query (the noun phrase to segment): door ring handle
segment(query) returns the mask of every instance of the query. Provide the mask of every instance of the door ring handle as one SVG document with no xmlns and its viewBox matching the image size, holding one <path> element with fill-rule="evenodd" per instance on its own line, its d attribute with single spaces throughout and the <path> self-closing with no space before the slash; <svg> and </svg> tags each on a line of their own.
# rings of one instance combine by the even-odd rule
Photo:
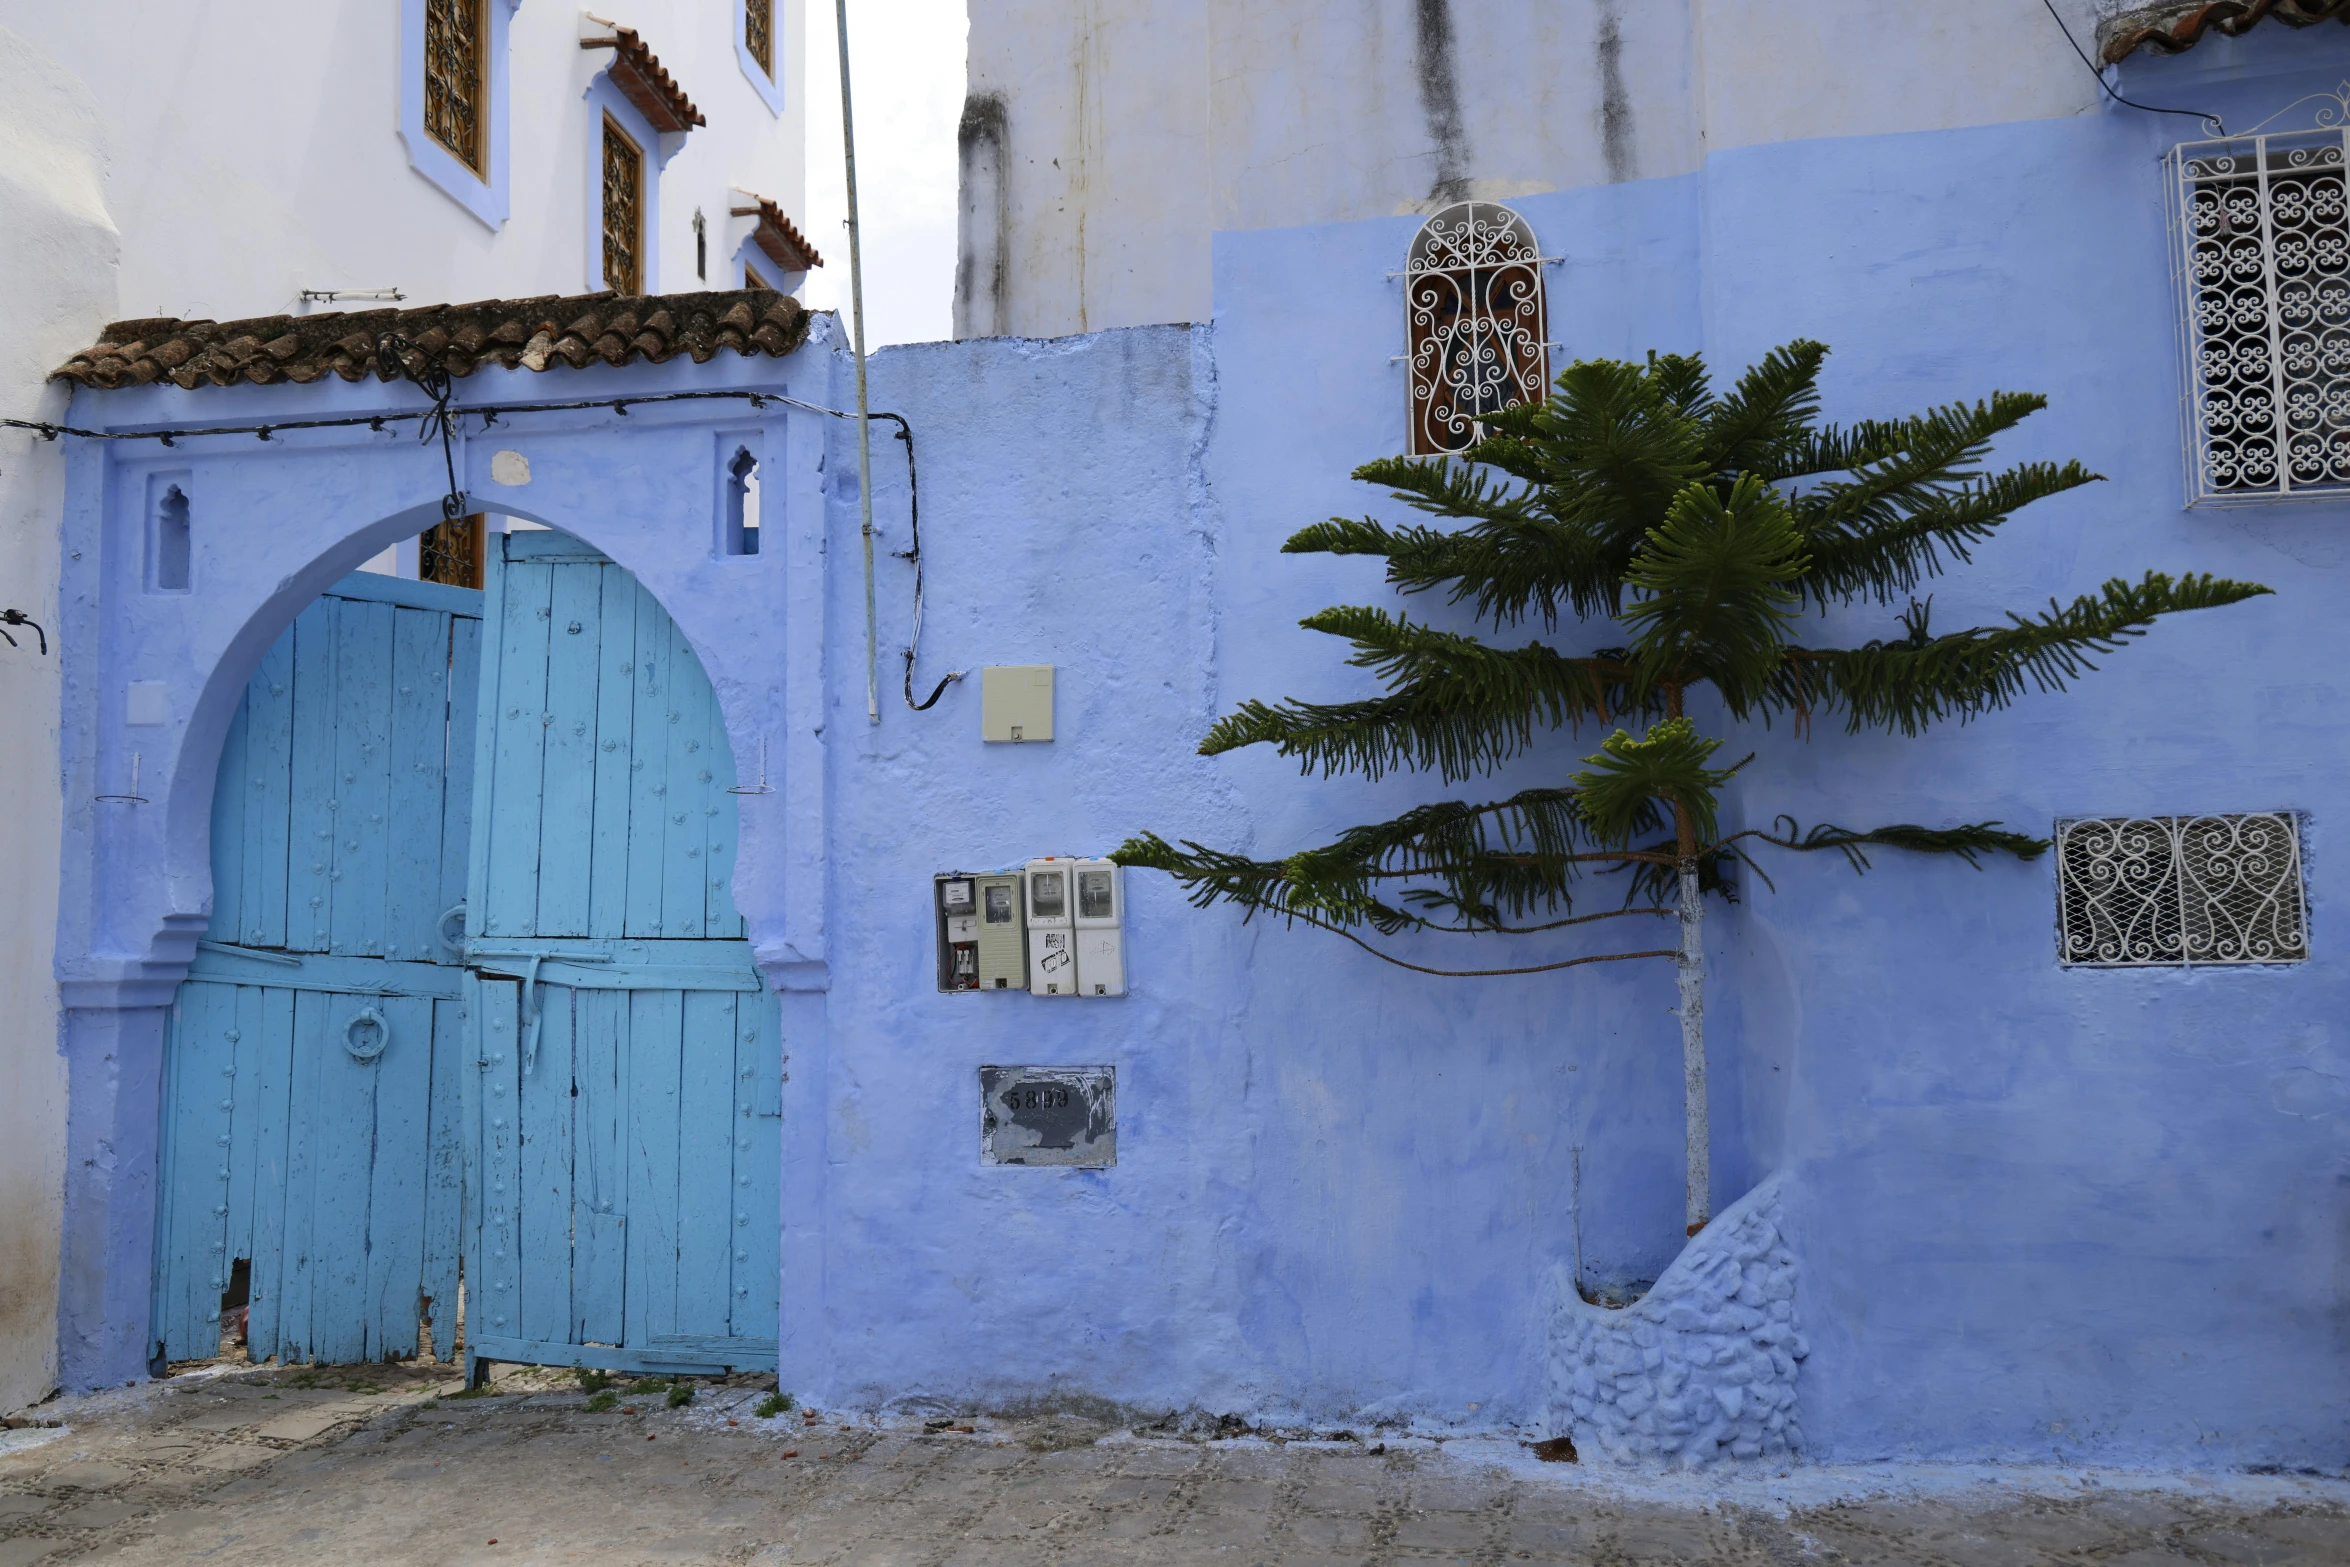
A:
<svg viewBox="0 0 2350 1567">
<path fill-rule="evenodd" d="M 388 1047 L 390 1036 L 389 1024 L 373 1006 L 363 1008 L 348 1020 L 344 1033 L 344 1044 L 347 1052 L 357 1063 L 368 1064 L 378 1059 Z"/>
<path fill-rule="evenodd" d="M 444 912 L 436 923 L 438 939 L 445 950 L 454 955 L 461 955 L 467 938 L 465 926 L 466 902 L 460 901 Z M 455 934 L 451 934 L 452 922 L 455 926 Z"/>
</svg>

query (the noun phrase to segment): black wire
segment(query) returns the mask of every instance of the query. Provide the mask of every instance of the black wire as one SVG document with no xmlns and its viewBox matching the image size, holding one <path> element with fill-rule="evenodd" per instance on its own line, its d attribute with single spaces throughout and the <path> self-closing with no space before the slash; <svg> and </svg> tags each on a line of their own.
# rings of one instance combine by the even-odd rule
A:
<svg viewBox="0 0 2350 1567">
<path fill-rule="evenodd" d="M 630 405 L 713 399 L 747 400 L 758 411 L 771 402 L 835 418 L 854 419 L 856 414 L 771 392 L 725 390 L 666 393 L 633 397 L 452 407 L 453 385 L 445 370 L 434 368 L 421 377 L 409 371 L 403 359 L 404 340 L 388 337 L 378 343 L 379 373 L 410 380 L 435 399 L 433 407 L 415 411 L 255 424 L 140 431 L 92 430 L 45 421 L 0 418 L 0 428 L 28 430 L 52 442 L 63 436 L 97 440 L 155 440 L 170 447 L 182 436 L 251 434 L 268 441 L 276 431 L 364 426 L 381 432 L 389 421 L 419 420 L 419 441 L 441 436 L 449 488 L 442 501 L 444 517 L 462 516 L 465 502 L 455 478 L 451 442 L 453 423 L 469 414 L 481 414 L 486 432 L 501 414 L 609 409 L 624 417 Z M 927 711 L 968 672 L 954 671 L 939 681 L 926 700 L 916 703 L 911 690 L 921 628 L 924 576 L 920 552 L 918 474 L 911 424 L 901 413 L 878 411 L 867 417 L 893 422 L 907 455 L 911 548 L 898 554 L 915 568 L 915 611 L 911 640 L 903 655 L 905 700 L 913 711 Z"/>
<path fill-rule="evenodd" d="M 2191 117 L 2199 120 L 2215 135 L 2226 136 L 2224 124 L 2218 114 L 2148 105 L 2125 98 L 2106 81 L 2104 75 L 2075 39 L 2051 0 L 2043 0 L 2044 5 L 2069 44 L 2104 92 L 2116 102 L 2143 112 Z"/>
<path fill-rule="evenodd" d="M 39 651 L 44 657 L 48 653 L 45 632 L 39 624 L 19 610 L 10 608 L 0 611 L 0 625 L 11 626 L 31 626 L 39 638 Z M 11 647 L 20 646 L 13 637 L 7 635 L 6 631 L 0 631 L 0 639 L 6 639 Z"/>
<path fill-rule="evenodd" d="M 923 702 L 914 701 L 913 680 L 922 625 L 924 598 L 924 578 L 919 527 L 918 478 L 911 427 L 903 416 L 893 413 L 874 413 L 868 417 L 891 420 L 897 425 L 896 436 L 905 445 L 909 488 L 910 548 L 897 554 L 912 565 L 915 573 L 913 618 L 909 644 L 903 653 L 903 696 L 911 711 L 922 712 L 933 707 L 948 687 L 964 677 L 965 671 L 955 671 L 942 678 Z"/>
</svg>

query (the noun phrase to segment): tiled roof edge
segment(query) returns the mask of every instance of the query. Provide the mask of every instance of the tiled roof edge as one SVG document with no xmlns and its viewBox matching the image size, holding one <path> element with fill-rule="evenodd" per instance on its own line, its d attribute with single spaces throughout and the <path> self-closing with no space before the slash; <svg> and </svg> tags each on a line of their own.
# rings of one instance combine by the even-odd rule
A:
<svg viewBox="0 0 2350 1567">
<path fill-rule="evenodd" d="M 2118 13 L 2100 23 L 2097 34 L 2101 59 L 2108 64 L 2118 63 L 2142 46 L 2164 54 L 2179 54 L 2195 46 L 2210 30 L 2237 37 L 2264 20 L 2272 19 L 2294 27 L 2307 27 L 2330 19 L 2350 23 L 2350 0 L 2161 0 Z"/>
<path fill-rule="evenodd" d="M 611 36 L 581 39 L 581 49 L 612 48 L 616 56 L 607 71 L 615 84 L 658 132 L 682 132 L 707 123 L 703 114 L 668 72 L 634 29 L 614 24 Z"/>
<path fill-rule="evenodd" d="M 457 378 L 489 365 L 537 371 L 594 364 L 662 363 L 682 355 L 702 364 L 725 350 L 747 357 L 784 357 L 807 340 L 810 314 L 795 298 L 768 290 L 749 289 L 652 296 L 601 294 L 296 316 L 281 315 L 228 322 L 143 317 L 110 324 L 97 343 L 70 358 L 50 376 L 101 391 L 168 381 L 179 386 L 302 383 L 333 376 L 350 383 L 380 374 L 374 353 L 378 338 L 395 333 Z"/>
<path fill-rule="evenodd" d="M 737 193 L 751 198 L 755 205 L 729 207 L 732 216 L 756 216 L 760 221 L 753 237 L 763 253 L 787 271 L 803 271 L 824 266 L 823 259 L 774 201 L 738 187 Z"/>
</svg>

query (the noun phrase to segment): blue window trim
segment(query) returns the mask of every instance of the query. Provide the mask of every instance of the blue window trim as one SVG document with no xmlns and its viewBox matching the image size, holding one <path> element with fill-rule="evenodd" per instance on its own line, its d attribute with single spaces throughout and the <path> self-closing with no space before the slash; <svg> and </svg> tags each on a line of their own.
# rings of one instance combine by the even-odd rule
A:
<svg viewBox="0 0 2350 1567">
<path fill-rule="evenodd" d="M 740 69 L 773 116 L 782 116 L 786 106 L 782 82 L 785 64 L 784 44 L 785 0 L 774 0 L 771 21 L 771 41 L 775 75 L 771 78 L 760 67 L 749 49 L 747 39 L 747 13 L 743 0 L 730 0 L 734 11 L 733 35 Z"/>
<path fill-rule="evenodd" d="M 400 133 L 412 168 L 495 232 L 510 216 L 508 145 L 509 114 L 508 21 L 521 0 L 486 0 L 484 8 L 489 34 L 485 50 L 488 84 L 486 179 L 443 148 L 424 128 L 424 45 L 426 0 L 401 0 L 400 100 Z"/>
<path fill-rule="evenodd" d="M 585 166 L 587 229 L 586 260 L 587 287 L 592 293 L 611 287 L 603 277 L 602 183 L 603 121 L 607 115 L 636 143 L 646 160 L 641 194 L 643 261 L 642 293 L 660 293 L 661 217 L 660 172 L 684 144 L 688 132 L 656 133 L 640 111 L 610 82 L 608 71 L 598 71 L 584 95 L 588 128 Z"/>
</svg>

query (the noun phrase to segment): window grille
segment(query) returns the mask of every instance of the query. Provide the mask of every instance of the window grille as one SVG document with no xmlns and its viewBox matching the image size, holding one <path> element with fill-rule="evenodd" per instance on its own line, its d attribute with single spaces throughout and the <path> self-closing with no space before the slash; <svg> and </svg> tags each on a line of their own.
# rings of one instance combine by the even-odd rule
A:
<svg viewBox="0 0 2350 1567">
<path fill-rule="evenodd" d="M 485 0 L 425 0 L 425 127 L 431 136 L 477 174 L 484 171 L 485 27 L 482 10 Z"/>
<path fill-rule="evenodd" d="M 747 51 L 766 75 L 773 78 L 772 13 L 772 0 L 745 0 L 745 17 L 744 38 Z"/>
<path fill-rule="evenodd" d="M 2184 144 L 2171 155 L 2184 331 L 2189 504 L 2350 494 L 2350 212 L 2346 212 L 2343 121 L 2320 116 L 2323 129 Z"/>
<path fill-rule="evenodd" d="M 484 586 L 484 516 L 478 513 L 439 523 L 419 536 L 419 575 L 422 580 L 478 590 Z"/>
<path fill-rule="evenodd" d="M 1428 219 L 1414 238 L 1404 270 L 1410 391 L 1408 449 L 1411 455 L 1434 455 L 1461 450 L 1479 438 L 1481 417 L 1507 407 L 1543 400 L 1547 386 L 1547 326 L 1539 247 L 1529 226 L 1518 214 L 1496 203 L 1466 202 L 1444 208 Z"/>
<path fill-rule="evenodd" d="M 642 292 L 642 153 L 633 141 L 607 116 L 603 133 L 602 232 L 604 257 L 603 276 L 606 287 L 626 295 Z"/>
<path fill-rule="evenodd" d="M 2286 812 L 2257 814 L 2093 819 L 2058 823 L 2060 962 L 2071 966 L 2130 966 L 2278 963 L 2308 958 L 2307 920 L 2295 818 Z"/>
</svg>

